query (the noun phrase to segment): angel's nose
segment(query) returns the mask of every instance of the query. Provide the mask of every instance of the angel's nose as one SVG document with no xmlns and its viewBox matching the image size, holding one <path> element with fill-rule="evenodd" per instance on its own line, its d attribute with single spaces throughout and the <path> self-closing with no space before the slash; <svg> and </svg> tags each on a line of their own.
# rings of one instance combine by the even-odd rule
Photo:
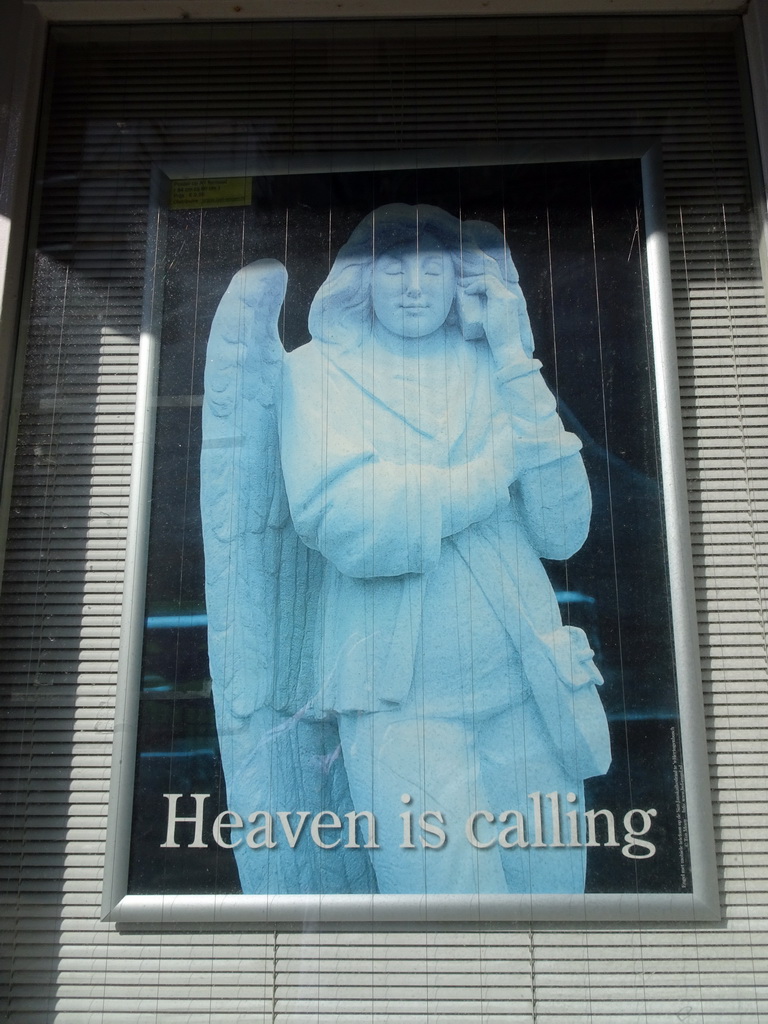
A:
<svg viewBox="0 0 768 1024">
<path fill-rule="evenodd" d="M 415 261 L 408 264 L 404 269 L 404 282 L 406 293 L 410 296 L 415 296 L 420 294 L 421 290 L 421 279 L 420 268 Z"/>
</svg>

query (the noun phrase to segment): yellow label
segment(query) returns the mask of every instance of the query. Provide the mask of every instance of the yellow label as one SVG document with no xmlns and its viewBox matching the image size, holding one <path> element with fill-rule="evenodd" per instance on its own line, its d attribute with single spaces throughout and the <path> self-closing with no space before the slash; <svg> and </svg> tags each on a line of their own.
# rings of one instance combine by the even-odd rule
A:
<svg viewBox="0 0 768 1024">
<path fill-rule="evenodd" d="M 178 210 L 185 209 L 232 207 L 250 205 L 252 196 L 252 179 L 248 177 L 228 177 L 224 178 L 200 178 L 177 180 L 172 180 L 169 208 Z"/>
</svg>

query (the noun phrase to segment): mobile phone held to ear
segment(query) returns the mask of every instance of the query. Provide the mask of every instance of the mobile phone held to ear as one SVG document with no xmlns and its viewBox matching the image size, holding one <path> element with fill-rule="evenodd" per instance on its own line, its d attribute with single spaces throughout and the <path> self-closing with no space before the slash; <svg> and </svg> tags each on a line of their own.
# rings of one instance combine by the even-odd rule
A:
<svg viewBox="0 0 768 1024">
<path fill-rule="evenodd" d="M 462 331 L 464 339 L 470 341 L 479 340 L 485 337 L 483 302 L 486 296 L 468 293 L 464 288 L 458 287 L 456 295 L 456 306 L 459 319 L 459 326 Z"/>
</svg>

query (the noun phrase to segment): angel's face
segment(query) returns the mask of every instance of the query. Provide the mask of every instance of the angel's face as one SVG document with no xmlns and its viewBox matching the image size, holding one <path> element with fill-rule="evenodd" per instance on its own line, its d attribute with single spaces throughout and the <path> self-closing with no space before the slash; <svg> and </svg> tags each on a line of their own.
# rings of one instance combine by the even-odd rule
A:
<svg viewBox="0 0 768 1024">
<path fill-rule="evenodd" d="M 402 245 L 389 249 L 375 259 L 373 271 L 373 307 L 376 318 L 385 328 L 397 336 L 405 338 L 425 338 L 436 332 L 444 324 L 452 305 L 456 290 L 456 274 L 451 257 L 432 236 L 424 234 L 418 247 Z"/>
</svg>

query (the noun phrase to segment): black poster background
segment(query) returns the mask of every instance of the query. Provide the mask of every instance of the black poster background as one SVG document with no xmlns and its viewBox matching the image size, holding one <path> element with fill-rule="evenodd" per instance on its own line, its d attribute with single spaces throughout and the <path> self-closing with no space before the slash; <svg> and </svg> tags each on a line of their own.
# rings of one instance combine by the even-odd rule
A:
<svg viewBox="0 0 768 1024">
<path fill-rule="evenodd" d="M 331 173 L 254 178 L 251 207 L 167 211 L 158 399 L 129 888 L 130 893 L 223 893 L 240 891 L 232 854 L 210 842 L 208 849 L 189 849 L 192 825 L 178 825 L 181 848 L 163 850 L 168 810 L 162 793 L 212 793 L 206 805 L 206 829 L 226 804 L 209 689 L 199 499 L 200 416 L 206 343 L 215 309 L 234 272 L 255 259 L 273 257 L 284 263 L 290 275 L 281 331 L 287 349 L 306 343 L 308 306 L 353 227 L 372 209 L 387 202 L 430 203 L 465 219 L 488 220 L 504 230 L 519 273 L 545 378 L 558 398 L 565 427 L 580 436 L 593 497 L 593 517 L 588 542 L 566 563 L 546 563 L 562 605 L 563 619 L 587 630 L 605 681 L 601 693 L 611 728 L 613 764 L 607 776 L 587 781 L 585 807 L 612 809 L 620 841 L 622 816 L 631 808 L 658 809 L 651 835 L 657 854 L 645 860 L 628 860 L 616 846 L 589 849 L 586 892 L 688 892 L 690 885 L 663 510 L 659 477 L 658 442 L 642 219 L 642 185 L 639 161 Z M 190 799 L 179 803 L 179 815 L 193 814 Z"/>
</svg>

